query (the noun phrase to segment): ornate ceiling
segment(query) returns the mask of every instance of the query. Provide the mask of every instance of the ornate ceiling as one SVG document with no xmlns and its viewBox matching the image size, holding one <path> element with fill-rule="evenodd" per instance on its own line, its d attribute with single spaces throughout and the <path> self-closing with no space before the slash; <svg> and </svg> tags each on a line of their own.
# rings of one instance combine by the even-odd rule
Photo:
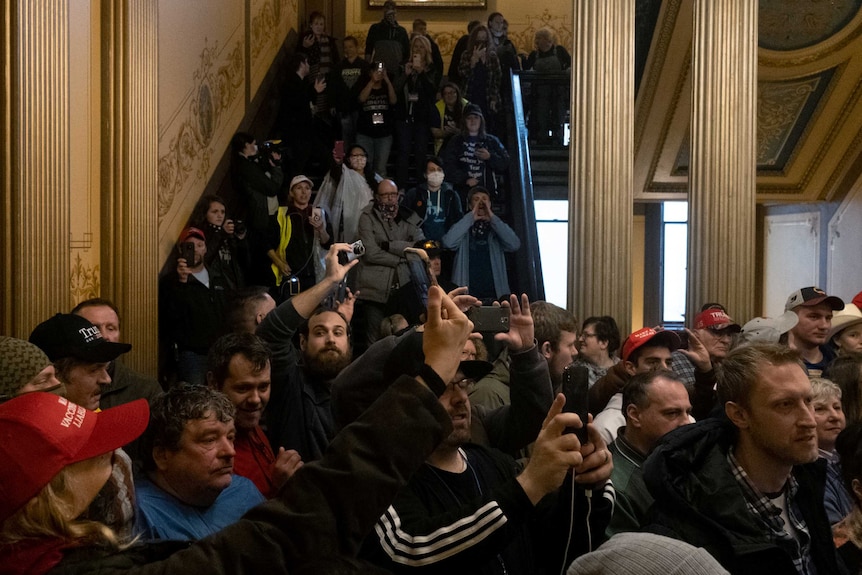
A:
<svg viewBox="0 0 862 575">
<path fill-rule="evenodd" d="M 780 201 L 798 202 L 841 199 L 862 171 L 862 0 L 759 0 L 757 193 L 759 202 Z M 648 47 L 646 58 L 638 58 L 635 140 L 635 197 L 639 200 L 678 199 L 686 193 L 689 154 L 688 149 L 691 83 L 692 0 L 638 0 L 639 13 L 654 15 L 655 25 L 646 31 L 639 27 L 637 47 Z"/>
</svg>

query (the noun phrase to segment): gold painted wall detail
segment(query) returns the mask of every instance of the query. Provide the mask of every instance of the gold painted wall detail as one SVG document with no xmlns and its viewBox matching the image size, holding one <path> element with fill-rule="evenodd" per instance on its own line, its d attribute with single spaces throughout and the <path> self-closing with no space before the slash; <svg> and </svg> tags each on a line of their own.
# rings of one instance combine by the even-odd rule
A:
<svg viewBox="0 0 862 575">
<path fill-rule="evenodd" d="M 497 9 L 503 13 L 509 22 L 509 38 L 515 45 L 519 53 L 529 54 L 534 48 L 535 32 L 545 26 L 554 32 L 557 44 L 562 46 L 571 52 L 572 32 L 572 17 L 569 4 L 565 10 L 544 8 L 541 13 L 528 13 L 516 17 L 498 2 Z M 435 21 L 433 15 L 424 14 L 420 16 L 428 22 L 429 34 L 438 45 L 447 70 L 453 52 L 458 39 L 466 33 L 466 21 L 476 19 L 486 25 L 489 11 L 480 13 L 466 13 L 462 21 L 455 23 Z M 370 25 L 379 20 L 372 20 L 359 26 L 348 24 L 346 35 L 355 36 L 360 47 L 364 50 L 365 39 Z M 412 25 L 413 15 L 418 11 L 411 11 L 410 19 L 399 17 L 399 22 L 410 34 Z M 399 14 L 403 11 L 399 8 Z"/>
<path fill-rule="evenodd" d="M 100 293 L 100 270 L 99 265 L 88 266 L 82 259 L 80 254 L 75 254 L 71 269 L 70 286 L 70 290 L 72 301 L 75 305 L 80 302 L 90 298 L 99 297 Z"/>
<path fill-rule="evenodd" d="M 158 213 L 160 222 L 170 210 L 176 196 L 193 175 L 197 180 L 205 181 L 211 171 L 211 160 L 215 151 L 210 146 L 212 135 L 221 124 L 223 113 L 231 107 L 240 95 L 245 77 L 242 45 L 238 41 L 222 61 L 218 63 L 219 49 L 217 41 L 212 47 L 207 46 L 200 55 L 200 65 L 194 76 L 195 94 L 188 107 L 186 117 L 176 135 L 171 140 L 168 146 L 169 152 L 159 157 L 159 192 Z"/>
<path fill-rule="evenodd" d="M 799 118 L 810 95 L 815 92 L 820 81 L 820 77 L 807 79 L 792 83 L 772 84 L 760 83 L 758 93 L 757 112 L 758 110 L 757 165 L 776 165 L 779 153 L 783 150 L 792 130 Z"/>
<path fill-rule="evenodd" d="M 283 4 L 295 15 L 297 12 L 297 0 L 274 0 L 265 2 L 259 11 L 251 20 L 250 33 L 251 37 L 250 52 L 253 60 L 257 59 L 265 47 L 276 37 L 283 12 Z"/>
</svg>

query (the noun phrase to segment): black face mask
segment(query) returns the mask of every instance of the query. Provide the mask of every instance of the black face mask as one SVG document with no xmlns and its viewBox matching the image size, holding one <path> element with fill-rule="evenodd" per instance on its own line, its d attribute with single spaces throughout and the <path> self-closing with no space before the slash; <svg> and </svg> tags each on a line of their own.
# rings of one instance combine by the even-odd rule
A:
<svg viewBox="0 0 862 575">
<path fill-rule="evenodd" d="M 381 218 L 389 220 L 394 219 L 397 214 L 398 208 L 398 204 L 392 205 L 385 205 L 375 200 L 375 205 L 376 209 L 380 212 Z"/>
</svg>

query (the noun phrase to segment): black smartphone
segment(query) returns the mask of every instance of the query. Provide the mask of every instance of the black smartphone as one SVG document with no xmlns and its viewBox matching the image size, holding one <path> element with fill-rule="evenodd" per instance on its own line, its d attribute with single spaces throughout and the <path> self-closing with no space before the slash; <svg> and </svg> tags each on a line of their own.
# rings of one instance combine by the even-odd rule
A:
<svg viewBox="0 0 862 575">
<path fill-rule="evenodd" d="M 680 345 L 679 349 L 689 349 L 689 336 L 688 332 L 684 329 L 675 331 L 675 332 L 680 339 Z"/>
<path fill-rule="evenodd" d="M 429 286 L 434 285 L 438 285 L 435 277 L 430 270 L 430 261 L 426 252 L 421 249 L 408 247 L 403 250 L 403 254 L 407 262 L 411 279 L 414 289 L 423 309 L 427 309 L 427 299 Z"/>
<path fill-rule="evenodd" d="M 588 421 L 588 405 L 589 373 L 587 367 L 570 365 L 563 370 L 562 391 L 566 398 L 566 402 L 563 408 L 563 412 L 576 413 L 584 424 L 581 428 L 566 428 L 565 433 L 575 433 L 581 443 L 586 443 L 588 439 L 586 426 Z"/>
<path fill-rule="evenodd" d="M 471 308 L 467 313 L 467 315 L 474 325 L 474 331 L 482 333 L 500 333 L 509 331 L 509 309 L 498 306 L 484 306 Z"/>
<path fill-rule="evenodd" d="M 195 256 L 195 244 L 192 242 L 182 242 L 179 247 L 180 257 L 186 260 L 186 265 L 190 268 L 194 266 Z"/>
</svg>

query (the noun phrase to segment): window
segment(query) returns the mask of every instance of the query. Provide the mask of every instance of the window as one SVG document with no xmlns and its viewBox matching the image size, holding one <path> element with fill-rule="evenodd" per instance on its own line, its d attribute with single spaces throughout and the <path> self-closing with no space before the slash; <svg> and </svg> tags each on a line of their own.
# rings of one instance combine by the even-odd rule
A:
<svg viewBox="0 0 862 575">
<path fill-rule="evenodd" d="M 686 275 L 687 268 L 687 202 L 664 202 L 662 210 L 662 270 L 661 274 L 662 288 L 662 324 L 676 324 L 680 326 L 684 324 L 685 318 L 687 282 Z"/>
<path fill-rule="evenodd" d="M 567 308 L 568 260 L 568 201 L 562 200 L 536 200 L 535 209 L 540 255 L 544 282 L 545 300 L 563 308 Z"/>
</svg>

